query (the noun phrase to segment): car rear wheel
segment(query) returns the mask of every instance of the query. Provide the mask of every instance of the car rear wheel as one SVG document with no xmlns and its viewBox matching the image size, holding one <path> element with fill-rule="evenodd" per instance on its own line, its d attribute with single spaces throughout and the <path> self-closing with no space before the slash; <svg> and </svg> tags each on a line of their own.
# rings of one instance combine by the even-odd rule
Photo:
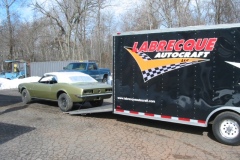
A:
<svg viewBox="0 0 240 160">
<path fill-rule="evenodd" d="M 231 145 L 239 145 L 240 143 L 240 117 L 238 114 L 231 112 L 224 112 L 220 114 L 214 119 L 214 120 L 212 128 L 215 138 L 220 142 L 224 144 Z"/>
<path fill-rule="evenodd" d="M 103 103 L 103 98 L 102 100 L 90 101 L 91 106 L 93 107 L 97 107 L 102 105 Z"/>
<path fill-rule="evenodd" d="M 66 112 L 72 110 L 73 106 L 73 103 L 71 99 L 66 93 L 62 93 L 58 98 L 58 105 L 60 109 L 64 112 Z"/>
<path fill-rule="evenodd" d="M 24 89 L 21 93 L 22 100 L 24 104 L 27 104 L 31 102 L 31 97 L 27 89 Z"/>
</svg>

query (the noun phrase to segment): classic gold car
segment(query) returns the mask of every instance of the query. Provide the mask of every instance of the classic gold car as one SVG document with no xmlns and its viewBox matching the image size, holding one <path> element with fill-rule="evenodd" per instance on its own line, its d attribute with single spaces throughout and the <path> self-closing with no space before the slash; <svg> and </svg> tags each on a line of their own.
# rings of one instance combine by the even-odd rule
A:
<svg viewBox="0 0 240 160">
<path fill-rule="evenodd" d="M 45 73 L 41 79 L 37 82 L 27 83 L 23 83 L 18 86 L 18 89 L 21 94 L 23 103 L 25 104 L 29 103 L 33 99 L 41 99 L 53 101 L 57 101 L 59 106 L 62 111 L 66 112 L 72 110 L 74 103 L 83 103 L 87 101 L 94 107 L 101 106 L 104 99 L 110 98 L 112 95 L 112 86 L 107 84 L 98 82 L 90 76 L 86 74 L 79 72 L 53 72 L 49 73 Z"/>
</svg>

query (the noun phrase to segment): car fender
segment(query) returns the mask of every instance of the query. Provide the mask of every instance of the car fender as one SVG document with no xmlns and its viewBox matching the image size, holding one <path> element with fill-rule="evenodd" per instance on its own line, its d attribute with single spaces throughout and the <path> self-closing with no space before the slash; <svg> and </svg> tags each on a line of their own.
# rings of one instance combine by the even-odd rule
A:
<svg viewBox="0 0 240 160">
<path fill-rule="evenodd" d="M 65 93 L 73 100 L 71 101 L 78 101 L 78 98 L 76 97 L 77 93 L 73 91 L 70 90 L 73 90 L 74 87 L 72 85 L 71 87 L 67 89 L 65 88 L 61 88 L 57 90 L 56 94 L 56 98 L 58 98 L 59 95 L 64 92 Z"/>
</svg>

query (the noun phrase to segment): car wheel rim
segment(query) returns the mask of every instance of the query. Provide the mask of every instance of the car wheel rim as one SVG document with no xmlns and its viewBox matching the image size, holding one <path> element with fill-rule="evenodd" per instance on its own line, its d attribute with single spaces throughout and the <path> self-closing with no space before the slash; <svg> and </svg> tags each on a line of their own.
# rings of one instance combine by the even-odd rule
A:
<svg viewBox="0 0 240 160">
<path fill-rule="evenodd" d="M 105 77 L 102 82 L 105 83 L 107 83 L 107 79 Z"/>
<path fill-rule="evenodd" d="M 67 99 L 65 98 L 61 98 L 61 103 L 62 107 L 66 108 L 67 104 Z"/>
<path fill-rule="evenodd" d="M 239 126 L 237 122 L 231 119 L 227 119 L 223 121 L 222 122 L 220 125 L 220 133 L 223 137 L 227 139 L 231 139 L 236 138 L 239 134 Z"/>
<path fill-rule="evenodd" d="M 26 98 L 26 92 L 23 92 L 22 95 L 23 100 L 27 99 Z"/>
</svg>

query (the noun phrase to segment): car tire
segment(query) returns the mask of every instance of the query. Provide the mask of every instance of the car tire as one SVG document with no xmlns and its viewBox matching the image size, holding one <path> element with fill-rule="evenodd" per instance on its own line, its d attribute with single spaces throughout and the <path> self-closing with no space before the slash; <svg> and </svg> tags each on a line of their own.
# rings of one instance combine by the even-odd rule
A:
<svg viewBox="0 0 240 160">
<path fill-rule="evenodd" d="M 68 111 L 72 110 L 73 106 L 73 103 L 71 99 L 66 93 L 62 93 L 58 98 L 58 105 L 60 109 L 64 112 L 68 112 Z"/>
<path fill-rule="evenodd" d="M 216 117 L 213 122 L 212 129 L 214 135 L 216 139 L 220 142 L 224 144 L 231 145 L 239 145 L 240 143 L 240 115 L 237 114 L 232 112 L 223 112 Z"/>
<path fill-rule="evenodd" d="M 27 104 L 31 102 L 31 97 L 27 89 L 25 89 L 21 92 L 22 102 L 25 104 Z"/>
<path fill-rule="evenodd" d="M 103 83 L 107 83 L 107 77 L 104 77 L 102 80 Z"/>
<path fill-rule="evenodd" d="M 90 101 L 91 106 L 93 107 L 97 107 L 102 105 L 103 103 L 103 98 L 102 100 Z"/>
</svg>

